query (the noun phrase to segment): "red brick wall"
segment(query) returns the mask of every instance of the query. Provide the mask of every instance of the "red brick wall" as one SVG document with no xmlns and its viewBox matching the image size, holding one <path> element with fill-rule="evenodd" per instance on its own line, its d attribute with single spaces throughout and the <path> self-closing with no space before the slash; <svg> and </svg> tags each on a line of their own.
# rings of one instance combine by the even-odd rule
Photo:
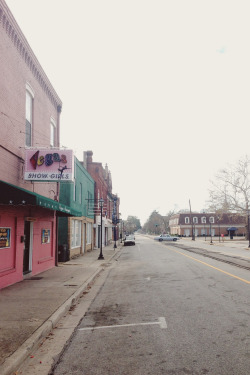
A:
<svg viewBox="0 0 250 375">
<path fill-rule="evenodd" d="M 60 112 L 56 109 L 62 105 L 60 100 L 27 42 L 16 22 L 7 7 L 4 1 L 0 0 L 0 69 L 1 73 L 0 88 L 0 126 L 1 130 L 0 149 L 0 179 L 19 186 L 29 190 L 37 192 L 53 199 L 54 193 L 48 192 L 51 190 L 56 190 L 56 185 L 49 183 L 41 184 L 33 184 L 23 181 L 22 175 L 24 163 L 25 141 L 25 116 L 26 84 L 30 85 L 34 93 L 34 103 L 33 126 L 32 147 L 50 147 L 50 120 L 52 116 L 57 124 L 59 135 L 59 120 Z M 59 147 L 59 136 L 56 143 Z"/>
</svg>

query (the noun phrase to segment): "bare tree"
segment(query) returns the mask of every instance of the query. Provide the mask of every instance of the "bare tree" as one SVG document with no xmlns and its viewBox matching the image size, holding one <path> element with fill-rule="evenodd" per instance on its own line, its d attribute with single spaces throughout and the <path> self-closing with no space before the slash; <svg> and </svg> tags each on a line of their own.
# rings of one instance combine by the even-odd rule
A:
<svg viewBox="0 0 250 375">
<path fill-rule="evenodd" d="M 142 228 L 144 232 L 152 234 L 170 233 L 169 232 L 170 228 L 169 227 L 169 220 L 171 216 L 175 213 L 174 211 L 170 211 L 164 216 L 161 215 L 158 211 L 154 210 L 150 215 L 147 221 Z"/>
<path fill-rule="evenodd" d="M 129 216 L 128 215 L 127 220 L 124 221 L 124 230 L 128 233 L 133 233 L 139 229 L 141 228 L 140 220 L 135 216 Z"/>
<path fill-rule="evenodd" d="M 246 219 L 248 218 L 250 206 L 250 160 L 248 156 L 245 156 L 233 165 L 229 165 L 228 167 L 223 169 L 219 171 L 212 183 L 212 187 L 209 191 L 210 199 L 210 209 L 216 212 L 234 212 L 246 215 Z"/>
<path fill-rule="evenodd" d="M 247 213 L 249 209 L 250 205 L 250 159 L 246 156 L 245 158 L 240 160 L 234 165 L 232 165 L 227 168 L 223 169 L 216 175 L 215 179 L 212 183 L 213 187 L 209 192 L 211 205 L 218 209 L 229 210 L 235 212 L 243 213 Z"/>
</svg>

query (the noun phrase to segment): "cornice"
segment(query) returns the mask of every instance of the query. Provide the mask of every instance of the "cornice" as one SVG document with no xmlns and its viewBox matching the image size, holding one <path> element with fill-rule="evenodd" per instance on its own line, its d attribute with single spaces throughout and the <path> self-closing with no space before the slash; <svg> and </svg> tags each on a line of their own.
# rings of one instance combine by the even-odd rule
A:
<svg viewBox="0 0 250 375">
<path fill-rule="evenodd" d="M 54 106 L 57 108 L 58 112 L 61 112 L 62 103 L 59 97 L 53 87 L 35 55 L 30 46 L 24 35 L 13 16 L 10 10 L 4 0 L 0 0 L 0 25 L 4 30 L 22 58 L 32 73 L 35 78 L 42 88 Z"/>
</svg>

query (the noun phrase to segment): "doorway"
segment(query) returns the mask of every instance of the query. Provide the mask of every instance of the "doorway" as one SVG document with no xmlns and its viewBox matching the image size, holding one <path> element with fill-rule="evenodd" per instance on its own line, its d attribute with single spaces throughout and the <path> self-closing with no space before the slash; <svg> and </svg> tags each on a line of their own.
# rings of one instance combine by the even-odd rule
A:
<svg viewBox="0 0 250 375">
<path fill-rule="evenodd" d="M 24 245 L 23 264 L 23 273 L 24 275 L 32 271 L 32 254 L 33 234 L 33 222 L 27 221 L 25 221 L 24 226 Z"/>
</svg>

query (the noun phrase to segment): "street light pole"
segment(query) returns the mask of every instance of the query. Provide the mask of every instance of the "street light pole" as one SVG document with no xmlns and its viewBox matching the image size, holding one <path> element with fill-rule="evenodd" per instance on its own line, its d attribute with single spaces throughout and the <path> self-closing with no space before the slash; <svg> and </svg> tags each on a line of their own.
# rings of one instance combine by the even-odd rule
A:
<svg viewBox="0 0 250 375">
<path fill-rule="evenodd" d="M 191 207 L 191 203 L 189 198 L 190 215 L 190 223 L 191 221 L 190 225 L 191 223 L 192 236 L 192 240 L 195 240 L 194 226 L 193 221 Z"/>
<path fill-rule="evenodd" d="M 120 243 L 122 243 L 122 236 L 123 238 L 122 228 L 123 222 L 122 224 L 122 220 L 120 217 Z"/>
<path fill-rule="evenodd" d="M 115 223 L 114 228 L 114 249 L 117 248 L 116 242 L 117 240 L 116 236 L 117 238 L 117 226 Z"/>
<path fill-rule="evenodd" d="M 210 244 L 213 244 L 212 237 L 212 232 L 211 223 L 211 219 L 210 222 L 210 235 L 211 237 Z"/>
<path fill-rule="evenodd" d="M 221 234 L 220 231 L 220 219 L 218 216 L 218 222 L 219 236 L 219 243 L 220 241 Z"/>
<path fill-rule="evenodd" d="M 104 200 L 101 198 L 99 201 L 100 206 L 101 210 L 101 229 L 100 238 L 101 236 L 100 243 L 100 253 L 98 259 L 99 260 L 103 260 L 104 258 L 102 251 L 102 218 L 103 208 Z"/>
</svg>

